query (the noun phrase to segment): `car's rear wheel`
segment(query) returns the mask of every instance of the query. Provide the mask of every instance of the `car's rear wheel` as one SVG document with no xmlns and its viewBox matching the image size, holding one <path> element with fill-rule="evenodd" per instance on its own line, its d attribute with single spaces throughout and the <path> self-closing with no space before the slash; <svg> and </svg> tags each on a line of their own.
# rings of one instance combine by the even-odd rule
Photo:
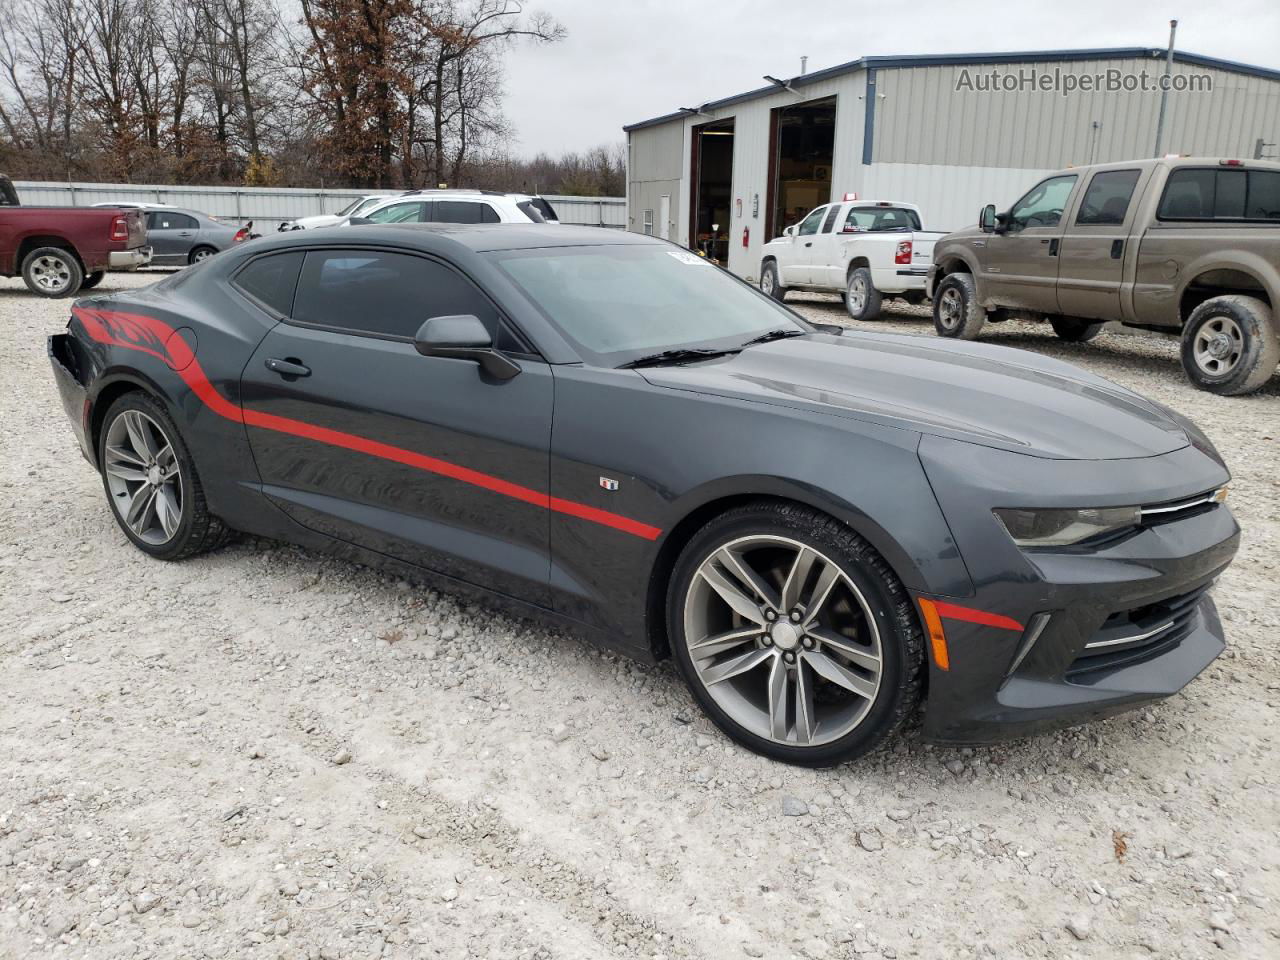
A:
<svg viewBox="0 0 1280 960">
<path fill-rule="evenodd" d="M 850 272 L 847 279 L 845 303 L 849 315 L 853 320 L 872 321 L 880 318 L 882 299 L 880 292 L 874 287 L 870 268 L 860 267 Z"/>
<path fill-rule="evenodd" d="M 25 284 L 32 293 L 48 298 L 59 298 L 73 295 L 81 288 L 84 277 L 83 269 L 75 255 L 68 250 L 58 247 L 40 247 L 30 251 L 23 260 L 21 271 Z"/>
<path fill-rule="evenodd" d="M 203 261 L 216 254 L 217 250 L 208 246 L 198 246 L 191 251 L 189 255 L 189 264 L 193 265 Z"/>
<path fill-rule="evenodd" d="M 977 299 L 976 287 L 972 275 L 960 272 L 947 275 L 938 285 L 934 293 L 933 304 L 933 318 L 937 334 L 944 337 L 972 340 L 977 338 L 986 320 L 985 314 Z"/>
<path fill-rule="evenodd" d="M 1186 322 L 1181 339 L 1181 358 L 1185 373 L 1194 385 L 1201 389 L 1223 395 L 1240 395 L 1256 391 L 1270 379 L 1280 360 L 1280 343 L 1269 306 L 1257 298 L 1239 295 L 1230 295 L 1209 299 L 1196 308 Z"/>
<path fill-rule="evenodd" d="M 917 706 L 922 680 L 923 640 L 907 594 L 882 557 L 848 527 L 817 511 L 794 504 L 764 502 L 727 511 L 697 533 L 679 556 L 668 593 L 668 626 L 673 652 L 689 688 L 709 716 L 730 738 L 765 756 L 804 766 L 827 766 L 856 758 L 872 749 Z"/>
<path fill-rule="evenodd" d="M 219 546 L 228 537 L 226 527 L 209 512 L 201 484 L 188 451 L 173 421 L 157 401 L 138 390 L 121 396 L 108 408 L 100 435 L 98 456 L 106 495 L 118 524 L 135 546 L 157 559 L 176 560 Z"/>
<path fill-rule="evenodd" d="M 91 289 L 97 286 L 105 276 L 105 271 L 95 271 L 84 278 L 81 289 Z"/>
<path fill-rule="evenodd" d="M 1103 330 L 1104 322 L 1094 322 L 1070 317 L 1054 316 L 1048 319 L 1057 337 L 1067 342 L 1086 342 L 1096 337 Z"/>
<path fill-rule="evenodd" d="M 764 265 L 761 272 L 760 289 L 767 296 L 779 301 L 783 301 L 788 290 L 781 285 L 777 268 L 776 261 L 768 261 Z"/>
</svg>

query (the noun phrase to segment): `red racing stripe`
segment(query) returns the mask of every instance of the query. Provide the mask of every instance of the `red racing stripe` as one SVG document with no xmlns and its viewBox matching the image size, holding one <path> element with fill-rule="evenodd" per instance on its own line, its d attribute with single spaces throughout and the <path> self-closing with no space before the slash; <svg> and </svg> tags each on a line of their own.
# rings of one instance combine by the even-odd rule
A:
<svg viewBox="0 0 1280 960">
<path fill-rule="evenodd" d="M 146 353 L 166 362 L 211 411 L 227 419 L 250 426 L 310 439 L 440 475 L 545 509 L 576 517 L 652 541 L 662 533 L 661 529 L 612 512 L 560 498 L 493 476 L 421 453 L 298 420 L 244 408 L 223 397 L 209 381 L 185 341 L 159 320 L 144 315 L 73 307 L 73 312 L 93 340 Z"/>
<path fill-rule="evenodd" d="M 1020 632 L 1024 630 L 1024 625 L 1008 617 L 954 604 L 938 601 L 932 601 L 937 613 L 943 618 L 967 622 L 1003 629 Z"/>
</svg>

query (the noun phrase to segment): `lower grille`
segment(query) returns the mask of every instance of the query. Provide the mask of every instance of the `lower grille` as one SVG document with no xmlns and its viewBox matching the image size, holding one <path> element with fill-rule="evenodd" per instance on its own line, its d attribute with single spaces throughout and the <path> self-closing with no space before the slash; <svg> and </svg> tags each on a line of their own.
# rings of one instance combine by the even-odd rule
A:
<svg viewBox="0 0 1280 960">
<path fill-rule="evenodd" d="M 1156 655 L 1171 647 L 1187 636 L 1193 628 L 1199 605 L 1211 585 L 1207 584 L 1192 591 L 1135 609 L 1113 613 L 1089 641 L 1068 670 L 1068 674 L 1118 667 Z"/>
</svg>

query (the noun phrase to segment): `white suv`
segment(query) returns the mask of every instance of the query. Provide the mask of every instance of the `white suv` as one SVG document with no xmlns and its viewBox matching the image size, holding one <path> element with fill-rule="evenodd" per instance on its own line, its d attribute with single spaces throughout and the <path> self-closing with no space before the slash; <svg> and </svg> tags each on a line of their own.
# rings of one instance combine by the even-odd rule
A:
<svg viewBox="0 0 1280 960">
<path fill-rule="evenodd" d="M 361 213 L 356 220 L 378 223 L 405 223 L 424 222 L 449 223 L 558 223 L 555 211 L 544 198 L 526 195 L 474 190 L 425 190 L 396 196 Z M 352 218 L 347 218 L 339 225 L 349 225 Z"/>
<path fill-rule="evenodd" d="M 361 216 L 382 203 L 399 195 L 390 193 L 380 193 L 362 196 L 350 203 L 336 214 L 315 215 L 284 222 L 279 225 L 278 231 L 303 230 L 336 225 L 353 216 Z"/>
</svg>

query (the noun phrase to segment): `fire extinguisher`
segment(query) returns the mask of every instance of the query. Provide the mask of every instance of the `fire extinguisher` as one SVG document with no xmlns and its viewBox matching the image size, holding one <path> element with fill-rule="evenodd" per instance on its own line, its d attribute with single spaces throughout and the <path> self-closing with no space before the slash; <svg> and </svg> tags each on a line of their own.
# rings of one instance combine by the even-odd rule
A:
<svg viewBox="0 0 1280 960">
<path fill-rule="evenodd" d="M 744 226 L 743 230 L 742 239 L 742 247 L 746 249 L 749 245 L 749 226 Z"/>
</svg>

